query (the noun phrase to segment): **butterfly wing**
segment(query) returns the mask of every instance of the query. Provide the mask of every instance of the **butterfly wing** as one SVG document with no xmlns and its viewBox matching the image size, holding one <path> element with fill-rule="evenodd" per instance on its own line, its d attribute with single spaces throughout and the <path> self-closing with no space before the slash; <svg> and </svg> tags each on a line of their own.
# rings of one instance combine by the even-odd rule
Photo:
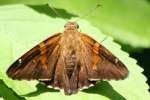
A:
<svg viewBox="0 0 150 100">
<path fill-rule="evenodd" d="M 55 65 L 57 62 L 57 61 L 59 54 L 59 41 L 61 37 L 61 33 L 59 33 L 47 39 L 36 46 L 29 51 L 20 58 L 14 63 L 13 63 L 7 71 L 8 76 L 14 79 L 24 79 L 29 80 L 33 79 L 44 80 L 51 80 L 53 73 L 55 69 Z"/>
<path fill-rule="evenodd" d="M 82 40 L 84 41 L 85 51 L 83 54 L 84 55 L 83 62 L 84 60 L 83 64 L 86 68 L 88 76 L 88 80 L 93 81 L 106 79 L 107 80 L 115 79 L 116 80 L 123 79 L 127 77 L 128 75 L 128 70 L 124 64 L 109 51 L 103 46 L 90 37 L 86 35 L 82 35 Z"/>
</svg>

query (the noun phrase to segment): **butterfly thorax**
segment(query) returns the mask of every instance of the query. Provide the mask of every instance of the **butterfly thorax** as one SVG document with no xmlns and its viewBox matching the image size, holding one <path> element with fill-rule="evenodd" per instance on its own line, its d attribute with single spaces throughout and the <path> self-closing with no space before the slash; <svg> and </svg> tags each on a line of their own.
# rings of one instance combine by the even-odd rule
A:
<svg viewBox="0 0 150 100">
<path fill-rule="evenodd" d="M 79 60 L 79 56 L 80 42 L 80 38 L 79 36 L 80 34 L 76 28 L 74 29 L 68 29 L 67 31 L 67 28 L 64 32 L 63 34 L 62 32 L 61 44 L 62 48 L 61 52 L 62 50 L 61 54 L 63 57 L 65 65 L 65 69 L 69 78 L 73 75 L 72 74 L 77 66 L 78 66 Z"/>
<path fill-rule="evenodd" d="M 80 33 L 78 30 L 79 27 L 77 23 L 73 22 L 68 22 L 65 26 L 65 30 L 62 34 L 60 33 L 57 34 L 49 38 L 33 48 L 24 55 L 21 57 L 14 63 L 11 66 L 7 71 L 8 76 L 14 79 L 24 79 L 29 80 L 36 79 L 44 83 L 49 86 L 51 86 L 55 88 L 63 89 L 66 95 L 69 95 L 74 94 L 78 92 L 78 90 L 87 88 L 96 83 L 96 81 L 101 80 L 108 80 L 113 79 L 117 80 L 126 78 L 128 75 L 128 70 L 125 65 L 108 50 L 106 48 L 90 37 L 83 33 Z"/>
</svg>

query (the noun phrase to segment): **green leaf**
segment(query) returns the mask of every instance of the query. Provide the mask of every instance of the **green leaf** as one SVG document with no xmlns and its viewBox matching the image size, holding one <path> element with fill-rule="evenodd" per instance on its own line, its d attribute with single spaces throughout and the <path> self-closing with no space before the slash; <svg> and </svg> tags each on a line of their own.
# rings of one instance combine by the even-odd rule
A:
<svg viewBox="0 0 150 100">
<path fill-rule="evenodd" d="M 125 44 L 128 44 L 134 47 L 150 47 L 150 38 L 149 40 L 150 34 L 150 19 L 149 21 L 150 15 L 150 8 L 149 3 L 145 0 L 86 0 L 86 2 L 83 0 L 62 0 L 64 1 L 58 0 L 51 0 L 50 3 L 53 6 L 57 8 L 65 9 L 66 10 L 70 13 L 80 16 L 84 16 L 83 18 L 87 19 L 94 25 L 101 30 L 106 34 L 108 34 L 112 36 L 118 41 Z M 99 4 L 103 6 L 96 9 L 93 11 L 91 11 L 91 9 L 95 8 L 97 4 Z M 87 13 L 88 11 L 88 15 Z"/>
<path fill-rule="evenodd" d="M 110 82 L 104 81 L 100 82 L 95 86 L 83 91 L 80 91 L 78 94 L 70 96 L 66 96 L 61 92 L 52 89 L 48 89 L 45 85 L 40 84 L 36 81 L 27 81 L 23 80 L 21 81 L 13 80 L 7 77 L 6 71 L 11 64 L 18 58 L 37 44 L 55 33 L 59 32 L 63 32 L 63 27 L 66 22 L 66 20 L 53 17 L 47 15 L 36 11 L 30 7 L 22 5 L 11 5 L 5 6 L 0 7 L 0 63 L 0 79 L 4 81 L 6 85 L 10 88 L 20 96 L 28 100 L 39 100 L 60 99 L 71 100 L 69 99 L 76 100 L 93 100 L 93 98 L 96 100 L 102 99 L 103 100 L 107 100 L 111 99 L 118 100 L 141 100 L 146 99 L 146 100 L 150 99 L 150 96 L 147 90 L 149 86 L 145 83 L 146 79 L 142 73 L 143 69 L 139 67 L 134 59 L 130 58 L 128 54 L 120 50 L 120 46 L 112 41 L 112 38 L 108 37 L 102 44 L 107 48 L 125 64 L 128 68 L 130 72 L 128 79 L 117 81 L 108 81 Z M 79 19 L 71 19 L 73 20 L 77 20 L 80 27 L 81 31 L 92 37 L 96 40 L 101 43 L 101 41 L 106 37 L 101 31 L 94 27 L 87 21 L 77 18 Z"/>
<path fill-rule="evenodd" d="M 16 94 L 9 88 L 8 88 L 2 80 L 0 80 L 0 93 L 2 97 L 6 100 L 24 100 L 24 99 L 20 97 Z M 1 100 L 1 97 L 0 99 Z"/>
<path fill-rule="evenodd" d="M 4 99 L 0 97 L 0 100 L 4 100 Z"/>
<path fill-rule="evenodd" d="M 9 4 L 19 4 L 40 5 L 46 4 L 49 2 L 52 6 L 53 7 L 64 9 L 69 12 L 73 15 L 84 16 L 85 19 L 87 19 L 104 33 L 112 36 L 118 41 L 124 44 L 130 45 L 135 48 L 140 47 L 146 47 L 144 48 L 150 47 L 150 38 L 149 40 L 150 34 L 150 19 L 149 21 L 150 13 L 150 8 L 149 4 L 150 3 L 145 0 L 125 0 L 127 1 L 121 0 L 104 0 L 99 2 L 98 0 L 88 0 L 84 1 L 78 0 L 70 0 L 72 1 L 66 0 L 61 1 L 59 0 L 50 0 L 52 1 L 46 0 L 0 0 L 0 5 Z M 98 8 L 93 11 L 91 11 L 97 4 L 101 4 L 103 6 L 99 8 Z M 67 15 L 63 13 L 62 16 L 69 16 Z M 89 12 L 88 14 L 86 13 Z"/>
<path fill-rule="evenodd" d="M 50 0 L 0 0 L 0 5 L 11 4 L 25 4 L 34 5 L 45 4 Z"/>
</svg>

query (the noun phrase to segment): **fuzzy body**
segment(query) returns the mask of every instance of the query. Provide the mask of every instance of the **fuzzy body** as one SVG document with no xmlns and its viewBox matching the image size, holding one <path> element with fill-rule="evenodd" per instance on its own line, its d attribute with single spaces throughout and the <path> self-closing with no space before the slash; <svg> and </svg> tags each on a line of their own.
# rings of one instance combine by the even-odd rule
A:
<svg viewBox="0 0 150 100">
<path fill-rule="evenodd" d="M 68 22 L 65 26 L 65 30 L 63 33 L 59 33 L 51 37 L 50 37 L 33 48 L 26 53 L 22 56 L 15 62 L 13 63 L 7 71 L 7 75 L 12 78 L 15 79 L 22 80 L 20 79 L 31 80 L 38 80 L 43 83 L 56 89 L 63 89 L 65 94 L 68 95 L 74 94 L 78 92 L 78 90 L 84 89 L 89 87 L 93 85 L 99 80 L 110 80 L 112 79 L 117 80 L 126 78 L 128 75 L 128 70 L 124 64 L 109 51 L 103 46 L 90 37 L 78 31 L 78 25 L 74 22 Z"/>
</svg>

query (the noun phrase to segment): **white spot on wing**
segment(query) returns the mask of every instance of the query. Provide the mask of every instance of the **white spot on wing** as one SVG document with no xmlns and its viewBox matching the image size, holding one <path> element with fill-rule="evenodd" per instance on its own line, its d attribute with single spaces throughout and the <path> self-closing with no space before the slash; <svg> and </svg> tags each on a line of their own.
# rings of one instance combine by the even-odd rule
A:
<svg viewBox="0 0 150 100">
<path fill-rule="evenodd" d="M 46 86 L 49 88 L 54 88 L 50 85 Z"/>
<path fill-rule="evenodd" d="M 44 81 L 48 81 L 52 79 L 39 79 L 37 80 Z"/>
<path fill-rule="evenodd" d="M 84 86 L 80 89 L 79 90 L 87 89 L 95 85 L 93 84 L 88 85 L 90 86 Z"/>
<path fill-rule="evenodd" d="M 88 86 L 91 87 L 95 85 L 91 84 Z"/>
<path fill-rule="evenodd" d="M 115 63 L 118 63 L 119 60 L 116 58 L 115 61 Z"/>
<path fill-rule="evenodd" d="M 22 63 L 22 59 L 20 59 L 17 61 L 21 64 Z"/>
<path fill-rule="evenodd" d="M 91 79 L 93 78 L 89 79 L 91 81 L 99 81 L 101 79 Z"/>
<path fill-rule="evenodd" d="M 86 86 L 84 86 L 80 89 L 78 90 L 88 89 L 90 87 Z"/>
<path fill-rule="evenodd" d="M 53 87 L 54 89 L 59 90 L 61 88 L 57 87 Z"/>
</svg>

